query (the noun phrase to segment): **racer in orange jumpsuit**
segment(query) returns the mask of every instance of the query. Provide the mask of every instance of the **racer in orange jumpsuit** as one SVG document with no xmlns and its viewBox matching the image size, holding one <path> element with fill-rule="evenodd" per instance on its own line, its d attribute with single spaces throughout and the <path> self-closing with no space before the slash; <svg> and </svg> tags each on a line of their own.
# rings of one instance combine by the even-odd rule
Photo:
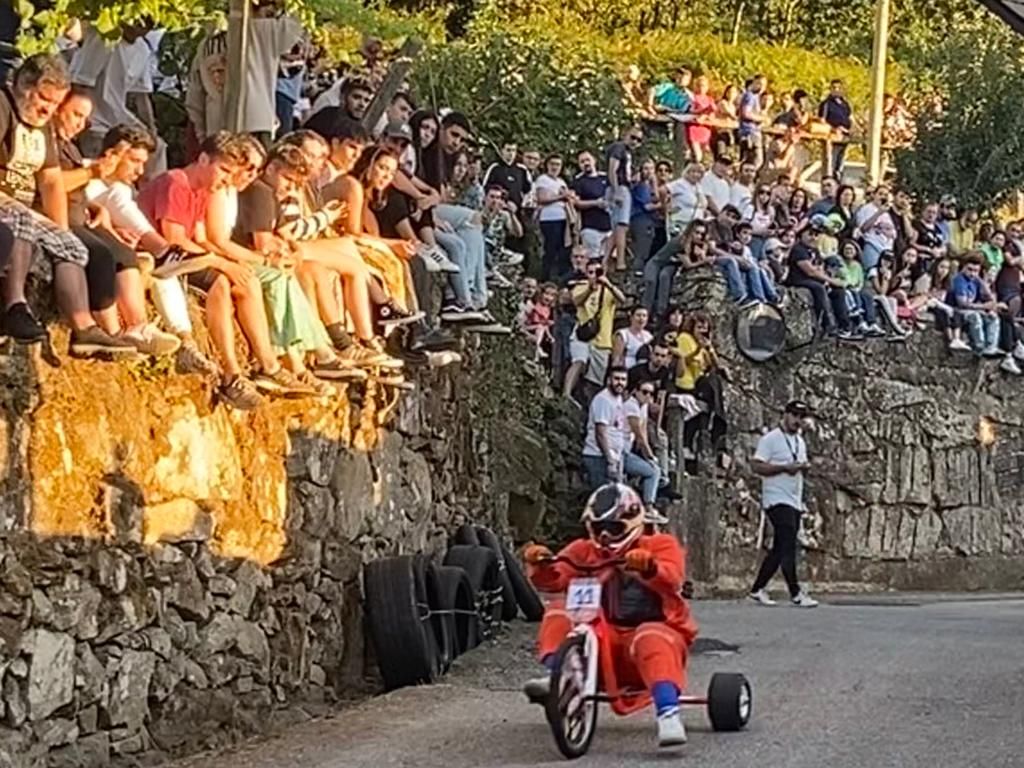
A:
<svg viewBox="0 0 1024 768">
<path fill-rule="evenodd" d="M 588 530 L 589 538 L 572 541 L 558 555 L 578 564 L 597 564 L 621 557 L 624 561 L 623 570 L 612 571 L 602 587 L 602 607 L 607 621 L 616 677 L 621 686 L 642 686 L 650 691 L 655 705 L 659 746 L 673 746 L 685 743 L 686 734 L 679 711 L 679 693 L 684 689 L 687 654 L 698 630 L 681 592 L 685 578 L 685 552 L 673 535 L 644 532 L 644 507 L 637 493 L 624 484 L 610 483 L 594 491 L 581 518 Z M 572 579 L 586 575 L 564 561 L 550 562 L 553 556 L 547 547 L 532 544 L 525 553 L 530 579 L 540 592 L 565 593 Z M 556 652 L 573 626 L 561 602 L 549 604 L 539 631 L 538 654 L 542 663 L 550 669 Z M 526 693 L 533 700 L 545 699 L 550 683 L 548 677 L 527 682 Z"/>
</svg>

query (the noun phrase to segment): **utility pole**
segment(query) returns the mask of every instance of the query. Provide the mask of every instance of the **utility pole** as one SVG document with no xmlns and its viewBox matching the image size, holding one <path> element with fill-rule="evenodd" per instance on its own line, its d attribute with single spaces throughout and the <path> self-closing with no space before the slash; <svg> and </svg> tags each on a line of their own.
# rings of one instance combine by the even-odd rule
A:
<svg viewBox="0 0 1024 768">
<path fill-rule="evenodd" d="M 226 85 L 226 122 L 231 131 L 240 132 L 243 126 L 247 94 L 246 64 L 248 57 L 248 35 L 252 6 L 251 0 L 230 0 L 227 35 L 228 81 Z"/>
<path fill-rule="evenodd" d="M 881 183 L 882 135 L 887 53 L 889 29 L 890 0 L 877 0 L 872 59 L 872 99 L 870 117 L 870 130 L 868 140 L 868 177 L 874 184 Z"/>
</svg>

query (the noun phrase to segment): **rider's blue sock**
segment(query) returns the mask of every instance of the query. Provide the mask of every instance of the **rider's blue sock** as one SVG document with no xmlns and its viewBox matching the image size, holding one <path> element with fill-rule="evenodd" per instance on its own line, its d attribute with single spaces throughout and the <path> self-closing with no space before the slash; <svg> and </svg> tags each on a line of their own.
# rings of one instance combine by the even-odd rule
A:
<svg viewBox="0 0 1024 768">
<path fill-rule="evenodd" d="M 679 705 L 679 690 L 673 682 L 667 681 L 660 681 L 653 684 L 651 691 L 653 700 L 656 710 L 658 716 L 677 710 Z"/>
<path fill-rule="evenodd" d="M 553 671 L 556 661 L 556 654 L 552 653 L 545 656 L 541 659 L 541 662 L 546 669 L 550 672 Z"/>
</svg>

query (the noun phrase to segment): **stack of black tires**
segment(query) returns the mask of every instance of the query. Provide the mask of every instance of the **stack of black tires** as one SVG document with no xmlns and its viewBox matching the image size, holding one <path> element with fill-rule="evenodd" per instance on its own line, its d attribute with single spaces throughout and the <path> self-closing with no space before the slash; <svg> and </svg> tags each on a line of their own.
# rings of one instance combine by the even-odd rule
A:
<svg viewBox="0 0 1024 768">
<path fill-rule="evenodd" d="M 511 621 L 521 613 L 527 621 L 539 621 L 543 615 L 543 603 L 527 580 L 517 556 L 488 528 L 464 525 L 457 530 L 441 566 L 422 554 L 385 558 L 367 564 L 364 571 L 366 624 L 385 687 L 390 690 L 409 685 L 435 682 L 446 672 L 456 657 L 470 650 L 493 635 L 503 621 Z"/>
</svg>

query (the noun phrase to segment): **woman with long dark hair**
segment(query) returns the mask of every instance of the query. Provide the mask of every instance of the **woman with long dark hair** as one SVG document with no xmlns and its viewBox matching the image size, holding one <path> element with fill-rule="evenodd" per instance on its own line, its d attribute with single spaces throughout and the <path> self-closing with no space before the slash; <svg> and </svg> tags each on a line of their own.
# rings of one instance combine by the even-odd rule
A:
<svg viewBox="0 0 1024 768">
<path fill-rule="evenodd" d="M 572 194 L 562 177 L 563 161 L 559 155 L 550 155 L 544 162 L 545 172 L 535 180 L 534 185 L 538 207 L 538 219 L 541 231 L 543 248 L 542 271 L 542 280 L 547 281 L 561 277 L 569 273 L 571 267 L 569 258 L 571 233 L 569 227 L 570 205 Z"/>
<path fill-rule="evenodd" d="M 701 432 L 710 428 L 711 447 L 717 459 L 724 457 L 724 441 L 727 430 L 727 424 L 724 405 L 724 377 L 726 373 L 718 357 L 712 341 L 713 327 L 710 317 L 703 312 L 695 312 L 686 317 L 676 342 L 677 367 L 676 386 L 679 393 L 693 398 L 697 404 L 696 412 L 684 420 L 683 437 L 687 472 L 696 471 L 698 439 Z"/>
</svg>

